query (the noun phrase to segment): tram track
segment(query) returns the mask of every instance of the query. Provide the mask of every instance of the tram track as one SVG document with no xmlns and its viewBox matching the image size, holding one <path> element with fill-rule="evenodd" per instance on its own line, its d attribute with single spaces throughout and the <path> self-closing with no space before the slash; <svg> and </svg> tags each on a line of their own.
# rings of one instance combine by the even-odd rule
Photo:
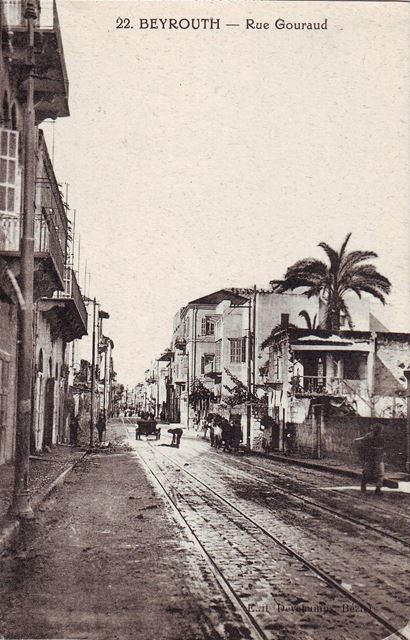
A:
<svg viewBox="0 0 410 640">
<path fill-rule="evenodd" d="M 285 552 L 289 556 L 295 559 L 311 572 L 321 579 L 332 589 L 336 590 L 347 600 L 362 611 L 366 612 L 372 619 L 383 627 L 390 634 L 394 634 L 397 639 L 405 640 L 407 638 L 399 631 L 382 615 L 377 612 L 375 607 L 369 604 L 359 597 L 352 593 L 336 580 L 327 572 L 307 559 L 265 528 L 253 518 L 246 513 L 239 507 L 226 498 L 222 496 L 206 483 L 156 447 L 155 450 L 175 468 L 177 468 L 211 494 L 215 498 L 259 530 L 266 537 Z M 181 512 L 175 501 L 145 460 L 143 461 L 145 465 L 161 486 L 167 497 L 173 504 L 174 508 Z M 263 635 L 263 629 L 259 628 L 258 631 L 262 638 L 272 637 Z M 241 602 L 241 608 L 247 616 L 247 611 Z M 209 555 L 200 542 L 198 541 L 206 554 Z M 155 449 L 149 442 L 150 449 Z M 233 598 L 238 599 L 235 593 Z M 191 529 L 187 522 L 187 526 Z M 225 581 L 227 580 L 222 576 Z"/>
<path fill-rule="evenodd" d="M 246 625 L 251 627 L 250 636 L 251 640 L 271 640 L 265 633 L 255 618 L 245 605 L 219 567 L 200 540 L 191 526 L 188 521 L 181 512 L 177 504 L 157 474 L 153 470 L 138 450 L 137 454 L 148 474 L 153 477 L 163 496 L 171 507 L 175 517 L 188 533 L 191 540 L 203 556 L 222 590 L 227 597 Z"/>
<path fill-rule="evenodd" d="M 404 514 L 400 512 L 382 507 L 380 505 L 372 504 L 372 510 L 394 517 L 398 517 L 410 521 L 410 515 Z M 252 468 L 258 469 L 274 477 L 278 477 L 278 473 L 267 468 L 239 458 L 235 458 L 238 462 Z M 353 499 L 359 504 L 363 505 L 363 501 L 361 497 L 355 495 L 349 494 L 349 500 Z M 337 495 L 338 499 L 341 499 L 340 491 L 328 486 L 327 490 L 333 494 Z M 296 480 L 303 483 L 303 487 L 311 490 L 313 488 L 297 476 Z M 313 472 L 309 469 L 303 469 L 304 476 L 307 473 L 321 473 L 331 475 L 329 472 L 319 472 L 317 471 Z M 281 470 L 285 471 L 285 465 L 288 466 L 288 463 L 281 462 Z M 294 480 L 296 478 L 289 478 L 290 480 Z M 293 473 L 295 470 L 293 467 L 292 469 Z"/>
<path fill-rule="evenodd" d="M 384 538 L 388 538 L 410 549 L 410 541 L 398 537 L 385 530 L 368 523 L 359 520 L 345 513 L 335 510 L 328 506 L 298 494 L 293 491 L 286 489 L 275 483 L 267 481 L 259 477 L 257 482 L 261 482 L 269 488 L 275 488 L 275 490 L 284 495 L 289 495 L 293 498 L 303 503 L 325 512 L 329 513 L 340 519 L 377 534 Z M 219 464 L 213 460 L 208 460 L 207 462 L 220 469 L 227 469 L 221 464 Z M 256 468 L 266 470 L 261 467 L 256 467 L 253 465 L 248 465 L 252 468 Z M 248 477 L 255 479 L 255 477 L 248 473 Z M 243 461 L 239 461 L 243 464 L 247 464 Z M 237 471 L 231 467 L 233 471 Z"/>
</svg>

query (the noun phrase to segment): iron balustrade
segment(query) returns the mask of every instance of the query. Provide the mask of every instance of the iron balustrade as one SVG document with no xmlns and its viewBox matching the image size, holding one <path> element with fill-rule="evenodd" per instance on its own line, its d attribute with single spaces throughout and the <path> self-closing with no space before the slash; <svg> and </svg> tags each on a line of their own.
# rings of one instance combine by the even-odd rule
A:
<svg viewBox="0 0 410 640">
<path fill-rule="evenodd" d="M 348 385 L 344 379 L 336 377 L 316 376 L 294 376 L 291 381 L 293 392 L 297 394 L 320 395 L 326 394 L 329 395 L 349 395 L 352 391 L 351 387 Z"/>
<path fill-rule="evenodd" d="M 35 258 L 39 254 L 48 255 L 52 258 L 55 268 L 61 280 L 64 278 L 64 270 L 65 254 L 60 242 L 58 231 L 54 227 L 51 221 L 49 223 L 43 213 L 35 215 L 34 244 Z M 20 239 L 22 231 L 20 216 L 0 213 L 0 253 L 7 253 L 18 254 L 20 251 Z"/>
<path fill-rule="evenodd" d="M 70 268 L 66 266 L 64 273 L 64 284 L 65 286 L 64 291 L 59 291 L 55 292 L 55 297 L 60 298 L 71 298 L 74 302 L 84 327 L 87 328 L 87 323 L 88 315 L 79 285 L 74 271 Z"/>
</svg>

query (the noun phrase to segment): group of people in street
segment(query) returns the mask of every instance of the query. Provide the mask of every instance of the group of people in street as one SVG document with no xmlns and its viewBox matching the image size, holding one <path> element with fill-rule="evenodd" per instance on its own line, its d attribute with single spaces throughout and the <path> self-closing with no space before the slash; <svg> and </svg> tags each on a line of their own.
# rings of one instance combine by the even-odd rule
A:
<svg viewBox="0 0 410 640">
<path fill-rule="evenodd" d="M 240 416 L 232 416 L 230 420 L 223 417 L 218 414 L 209 413 L 200 423 L 203 431 L 203 438 L 207 437 L 208 431 L 211 446 L 217 449 L 221 449 L 226 452 L 238 453 L 243 438 L 241 424 Z"/>
</svg>

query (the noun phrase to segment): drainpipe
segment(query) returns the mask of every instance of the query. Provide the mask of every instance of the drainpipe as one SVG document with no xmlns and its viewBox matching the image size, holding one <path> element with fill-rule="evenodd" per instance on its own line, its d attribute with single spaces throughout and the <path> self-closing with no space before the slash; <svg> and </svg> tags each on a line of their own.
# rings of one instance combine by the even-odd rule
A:
<svg viewBox="0 0 410 640">
<path fill-rule="evenodd" d="M 90 418 L 90 448 L 94 447 L 93 446 L 94 426 L 94 409 L 95 387 L 95 353 L 96 331 L 96 307 L 97 305 L 95 297 L 93 303 L 93 321 L 92 344 L 92 352 L 91 375 L 91 395 Z"/>
<path fill-rule="evenodd" d="M 20 272 L 21 282 L 21 291 L 24 304 L 19 306 L 18 317 L 18 370 L 17 393 L 17 412 L 14 489 L 10 513 L 21 518 L 30 519 L 34 517 L 30 502 L 29 483 L 29 462 L 32 407 L 33 309 L 34 269 L 34 228 L 35 206 L 35 155 L 36 135 L 34 101 L 34 76 L 35 66 L 34 43 L 34 23 L 37 17 L 36 6 L 30 0 L 26 3 L 24 16 L 27 22 L 27 33 L 28 41 L 26 53 L 26 61 L 29 71 L 27 81 L 27 89 L 24 126 L 24 192 L 22 224 Z"/>
</svg>

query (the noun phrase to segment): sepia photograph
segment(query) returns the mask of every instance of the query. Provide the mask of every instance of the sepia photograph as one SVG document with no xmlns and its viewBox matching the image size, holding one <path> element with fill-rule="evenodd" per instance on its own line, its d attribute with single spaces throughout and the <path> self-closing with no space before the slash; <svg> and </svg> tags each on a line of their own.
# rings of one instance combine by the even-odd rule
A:
<svg viewBox="0 0 410 640">
<path fill-rule="evenodd" d="M 0 0 L 0 640 L 410 640 L 410 2 L 391 0 Z"/>
</svg>

